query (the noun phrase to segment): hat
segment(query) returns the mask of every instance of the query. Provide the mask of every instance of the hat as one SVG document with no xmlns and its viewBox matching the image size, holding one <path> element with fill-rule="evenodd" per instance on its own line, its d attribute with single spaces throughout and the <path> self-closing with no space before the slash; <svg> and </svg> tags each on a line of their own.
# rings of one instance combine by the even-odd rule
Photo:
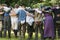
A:
<svg viewBox="0 0 60 40">
<path fill-rule="evenodd" d="M 38 9 L 35 9 L 36 12 L 41 13 L 42 13 L 42 11 Z"/>
<path fill-rule="evenodd" d="M 44 10 L 46 12 L 51 12 L 51 10 L 52 12 L 51 7 L 45 7 Z"/>
</svg>

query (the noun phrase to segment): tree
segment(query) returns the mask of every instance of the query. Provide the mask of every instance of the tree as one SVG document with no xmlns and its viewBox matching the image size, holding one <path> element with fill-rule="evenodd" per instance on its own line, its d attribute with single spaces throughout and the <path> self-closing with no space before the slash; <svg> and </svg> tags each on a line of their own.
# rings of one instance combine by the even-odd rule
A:
<svg viewBox="0 0 60 40">
<path fill-rule="evenodd" d="M 22 4 L 22 3 L 25 4 L 26 6 L 31 6 L 38 3 L 40 3 L 43 2 L 44 3 L 45 2 L 45 4 L 48 4 L 49 5 L 51 3 L 51 4 L 56 4 L 57 3 L 57 4 L 60 4 L 60 0 L 0 0 L 0 4 L 6 3 L 8 5 L 14 6 L 16 3 L 19 4 L 19 5 Z M 43 1 L 44 1 L 44 2 Z"/>
</svg>

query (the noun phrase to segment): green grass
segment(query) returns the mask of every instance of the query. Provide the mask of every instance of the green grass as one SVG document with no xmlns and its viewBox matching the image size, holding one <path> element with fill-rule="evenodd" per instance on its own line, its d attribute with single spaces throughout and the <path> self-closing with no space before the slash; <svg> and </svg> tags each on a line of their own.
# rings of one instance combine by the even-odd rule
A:
<svg viewBox="0 0 60 40">
<path fill-rule="evenodd" d="M 0 40 L 9 40 L 8 38 L 0 38 Z M 19 40 L 16 38 L 11 38 L 10 40 Z"/>
<path fill-rule="evenodd" d="M 11 39 L 10 40 L 19 40 L 19 36 L 18 38 L 15 38 L 14 34 L 11 34 Z M 8 40 L 10 39 L 7 37 L 5 38 L 0 38 L 0 40 Z M 27 32 L 25 35 L 25 39 L 23 40 L 27 40 L 28 36 Z M 32 40 L 34 39 L 35 35 L 35 33 L 33 33 L 33 39 Z M 37 36 L 40 38 L 40 35 Z"/>
<path fill-rule="evenodd" d="M 14 34 L 11 35 L 11 40 L 19 40 L 19 38 L 15 38 Z M 7 37 L 6 38 L 0 38 L 0 40 L 9 40 L 9 38 Z M 28 34 L 27 33 L 25 34 L 25 39 L 24 40 L 27 40 L 28 37 Z M 38 35 L 39 40 L 40 40 L 41 37 L 40 37 L 41 36 L 40 33 Z M 60 40 L 60 38 L 59 39 L 57 35 L 55 40 Z M 32 40 L 34 40 L 34 37 L 35 37 L 35 33 L 33 33 L 33 39 Z M 57 34 L 58 35 L 58 34 Z"/>
</svg>

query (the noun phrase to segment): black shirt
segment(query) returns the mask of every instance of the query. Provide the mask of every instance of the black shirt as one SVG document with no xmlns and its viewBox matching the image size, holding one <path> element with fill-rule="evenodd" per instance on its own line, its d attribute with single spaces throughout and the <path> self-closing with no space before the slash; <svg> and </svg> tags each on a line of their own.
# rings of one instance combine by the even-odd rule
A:
<svg viewBox="0 0 60 40">
<path fill-rule="evenodd" d="M 58 9 L 54 8 L 56 9 L 52 9 L 52 10 L 54 14 L 54 18 L 56 21 L 60 20 L 60 17 L 56 16 L 60 14 L 60 8 Z"/>
</svg>

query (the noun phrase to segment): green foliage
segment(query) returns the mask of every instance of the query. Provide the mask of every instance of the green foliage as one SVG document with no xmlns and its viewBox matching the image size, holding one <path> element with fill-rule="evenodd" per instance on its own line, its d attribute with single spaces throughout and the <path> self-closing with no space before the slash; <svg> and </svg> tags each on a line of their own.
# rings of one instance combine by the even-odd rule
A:
<svg viewBox="0 0 60 40">
<path fill-rule="evenodd" d="M 15 3 L 16 5 L 16 3 L 20 5 L 20 4 L 24 3 L 25 5 L 25 6 L 38 7 L 42 4 L 41 3 L 44 5 L 48 5 L 49 7 L 49 5 L 60 4 L 60 0 L 44 0 L 46 1 L 42 0 L 0 0 L 0 4 L 7 3 L 9 5 L 14 6 Z M 42 2 L 43 1 L 45 2 Z"/>
<path fill-rule="evenodd" d="M 40 8 L 40 6 L 51 6 L 51 3 L 41 2 L 43 3 L 38 3 L 33 5 L 32 7 L 35 8 Z"/>
<path fill-rule="evenodd" d="M 14 7 L 15 3 L 14 1 L 12 4 L 9 4 Z"/>
</svg>

